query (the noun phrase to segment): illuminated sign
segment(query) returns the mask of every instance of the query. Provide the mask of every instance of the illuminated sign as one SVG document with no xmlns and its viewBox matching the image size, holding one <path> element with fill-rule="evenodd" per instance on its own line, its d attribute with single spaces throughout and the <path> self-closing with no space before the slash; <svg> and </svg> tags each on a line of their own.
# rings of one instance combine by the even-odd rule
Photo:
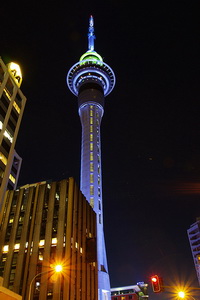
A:
<svg viewBox="0 0 200 300">
<path fill-rule="evenodd" d="M 9 72 L 12 77 L 15 81 L 18 87 L 20 87 L 22 82 L 22 75 L 21 70 L 18 64 L 17 64 L 13 62 L 12 62 L 7 65 L 8 69 Z"/>
</svg>

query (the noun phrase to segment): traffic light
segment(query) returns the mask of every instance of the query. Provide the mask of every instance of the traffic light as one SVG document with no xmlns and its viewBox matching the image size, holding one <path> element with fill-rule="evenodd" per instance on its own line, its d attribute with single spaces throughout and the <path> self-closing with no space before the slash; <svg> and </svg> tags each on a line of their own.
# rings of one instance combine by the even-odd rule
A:
<svg viewBox="0 0 200 300">
<path fill-rule="evenodd" d="M 151 276 L 151 278 L 152 288 L 154 293 L 158 293 L 162 291 L 163 290 L 162 283 L 162 278 L 157 275 L 153 275 L 155 276 Z"/>
</svg>

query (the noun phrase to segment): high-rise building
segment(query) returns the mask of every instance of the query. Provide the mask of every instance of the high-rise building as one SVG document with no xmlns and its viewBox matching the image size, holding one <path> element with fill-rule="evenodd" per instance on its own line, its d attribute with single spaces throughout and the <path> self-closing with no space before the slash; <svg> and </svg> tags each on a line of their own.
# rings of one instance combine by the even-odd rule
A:
<svg viewBox="0 0 200 300">
<path fill-rule="evenodd" d="M 113 70 L 104 62 L 102 58 L 94 49 L 94 23 L 92 15 L 89 21 L 88 44 L 88 51 L 82 55 L 80 59 L 69 71 L 67 77 L 67 84 L 71 92 L 78 97 L 78 110 L 82 127 L 81 161 L 80 189 L 96 213 L 97 219 L 97 247 L 98 269 L 98 300 L 110 299 L 110 285 L 107 262 L 103 226 L 103 214 L 102 191 L 101 149 L 101 144 L 100 127 L 102 118 L 104 111 L 104 97 L 110 93 L 114 87 L 115 83 L 115 76 Z"/>
<path fill-rule="evenodd" d="M 197 218 L 196 222 L 191 225 L 187 232 L 190 244 L 192 254 L 196 271 L 199 284 L 200 284 L 200 218 Z"/>
<path fill-rule="evenodd" d="M 20 89 L 22 78 L 21 71 L 19 65 L 14 63 L 10 63 L 6 66 L 0 57 L 0 210 L 3 197 L 7 188 L 12 189 L 16 187 L 17 182 L 20 168 L 21 164 L 21 159 L 15 151 L 15 145 L 21 121 L 26 101 L 26 99 Z"/>
<path fill-rule="evenodd" d="M 3 287 L 8 289 L 22 296 L 22 299 L 33 300 L 97 300 L 97 273 L 96 232 L 96 215 L 92 208 L 78 188 L 72 177 L 58 182 L 41 182 L 24 186 L 15 191 L 7 189 L 4 199 L 0 216 L 0 251 L 0 274 L 3 278 Z M 52 272 L 52 267 L 57 264 L 61 265 L 63 269 L 60 275 Z"/>
</svg>

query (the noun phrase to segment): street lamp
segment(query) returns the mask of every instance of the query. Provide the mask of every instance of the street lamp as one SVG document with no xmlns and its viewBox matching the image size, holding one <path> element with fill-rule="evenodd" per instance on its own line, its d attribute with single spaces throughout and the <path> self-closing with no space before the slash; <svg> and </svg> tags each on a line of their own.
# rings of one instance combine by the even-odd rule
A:
<svg viewBox="0 0 200 300">
<path fill-rule="evenodd" d="M 63 272 L 62 271 L 63 268 L 62 265 L 55 265 L 52 269 L 44 271 L 37 274 L 33 277 L 30 283 L 28 296 L 28 300 L 31 300 L 31 295 L 32 285 L 34 281 L 36 278 L 37 277 L 44 274 L 48 273 L 53 270 L 57 273 Z"/>
<path fill-rule="evenodd" d="M 185 298 L 185 292 L 183 291 L 179 291 L 178 294 L 179 298 Z"/>
<path fill-rule="evenodd" d="M 186 295 L 184 291 L 179 291 L 178 293 L 178 297 L 183 299 L 184 297 L 185 299 Z M 193 296 L 189 295 L 189 298 L 193 298 L 191 299 L 196 300 Z M 187 296 L 187 298 L 188 298 L 188 297 Z"/>
</svg>

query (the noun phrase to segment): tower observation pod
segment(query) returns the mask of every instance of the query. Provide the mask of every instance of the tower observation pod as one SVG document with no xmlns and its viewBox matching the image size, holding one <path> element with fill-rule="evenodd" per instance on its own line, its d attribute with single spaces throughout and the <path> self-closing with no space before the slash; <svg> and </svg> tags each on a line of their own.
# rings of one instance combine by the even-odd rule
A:
<svg viewBox="0 0 200 300">
<path fill-rule="evenodd" d="M 95 37 L 94 32 L 94 21 L 91 15 L 89 20 L 88 43 L 88 51 L 82 55 L 80 59 L 69 71 L 66 79 L 68 87 L 73 94 L 78 97 L 78 110 L 81 122 L 82 128 L 81 157 L 80 188 L 82 192 L 96 213 L 97 219 L 97 251 L 98 273 L 98 300 L 106 300 L 110 299 L 110 282 L 109 278 L 106 253 L 103 226 L 103 214 L 102 191 L 101 149 L 101 142 L 100 129 L 101 121 L 104 111 L 104 98 L 113 90 L 115 83 L 115 76 L 113 70 L 105 63 L 104 63 L 102 58 L 94 49 L 94 41 Z"/>
</svg>

